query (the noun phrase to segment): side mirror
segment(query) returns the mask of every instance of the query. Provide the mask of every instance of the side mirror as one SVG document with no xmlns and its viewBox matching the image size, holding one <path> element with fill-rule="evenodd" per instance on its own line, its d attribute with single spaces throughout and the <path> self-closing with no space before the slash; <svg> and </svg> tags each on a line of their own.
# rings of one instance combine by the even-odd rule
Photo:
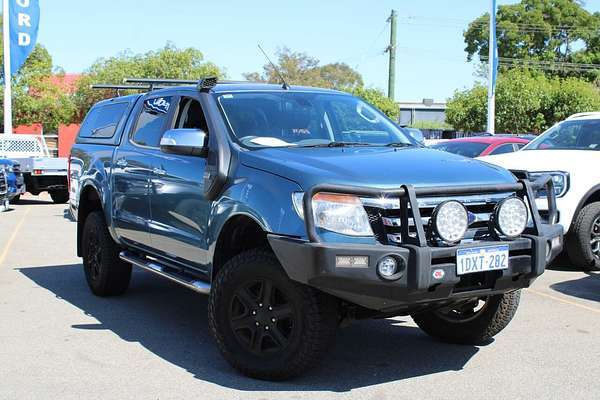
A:
<svg viewBox="0 0 600 400">
<path fill-rule="evenodd" d="M 160 148 L 162 152 L 166 153 L 186 155 L 205 157 L 208 153 L 207 140 L 208 136 L 205 131 L 198 129 L 172 129 L 165 132 L 162 137 L 160 143 Z"/>
</svg>

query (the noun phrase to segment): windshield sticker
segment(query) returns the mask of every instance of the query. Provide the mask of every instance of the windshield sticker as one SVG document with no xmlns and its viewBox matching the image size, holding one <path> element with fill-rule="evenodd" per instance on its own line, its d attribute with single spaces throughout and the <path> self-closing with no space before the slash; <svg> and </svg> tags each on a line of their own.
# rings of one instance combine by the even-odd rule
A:
<svg viewBox="0 0 600 400">
<path fill-rule="evenodd" d="M 159 97 L 161 98 L 157 98 L 146 100 L 144 104 L 145 108 L 151 111 L 158 113 L 166 114 L 168 111 L 170 107 L 170 101 L 165 98 Z"/>
<path fill-rule="evenodd" d="M 231 94 L 227 94 L 220 96 L 225 99 L 232 99 L 234 96 Z"/>
</svg>

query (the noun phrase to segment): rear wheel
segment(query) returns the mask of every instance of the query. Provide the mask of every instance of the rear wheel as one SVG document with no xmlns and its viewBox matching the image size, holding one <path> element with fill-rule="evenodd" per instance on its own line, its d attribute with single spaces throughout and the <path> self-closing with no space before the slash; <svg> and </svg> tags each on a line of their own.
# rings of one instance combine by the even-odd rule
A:
<svg viewBox="0 0 600 400">
<path fill-rule="evenodd" d="M 129 285 L 131 274 L 132 266 L 119 258 L 120 249 L 109 234 L 102 212 L 92 212 L 86 217 L 82 238 L 82 245 L 83 266 L 87 282 L 92 292 L 98 296 L 109 296 L 118 295 L 124 293 Z"/>
<path fill-rule="evenodd" d="M 570 260 L 572 264 L 585 270 L 591 270 L 600 266 L 600 201 L 586 205 L 577 216 L 566 240 L 567 252 Z"/>
<path fill-rule="evenodd" d="M 213 283 L 209 301 L 209 320 L 210 328 L 225 359 L 235 368 L 245 375 L 255 378 L 269 380 L 283 380 L 299 375 L 317 363 L 331 344 L 337 325 L 337 300 L 307 286 L 301 285 L 289 279 L 272 253 L 266 250 L 251 250 L 234 257 L 222 267 Z"/>
<path fill-rule="evenodd" d="M 518 307 L 521 290 L 503 294 L 468 300 L 458 305 L 454 305 L 413 315 L 413 319 L 420 328 L 428 334 L 445 342 L 471 345 L 484 344 L 506 327 L 514 316 Z"/>
<path fill-rule="evenodd" d="M 49 193 L 52 199 L 55 204 L 62 204 L 66 203 L 69 199 L 69 195 L 68 191 L 64 190 L 60 190 L 58 191 L 50 191 Z"/>
</svg>

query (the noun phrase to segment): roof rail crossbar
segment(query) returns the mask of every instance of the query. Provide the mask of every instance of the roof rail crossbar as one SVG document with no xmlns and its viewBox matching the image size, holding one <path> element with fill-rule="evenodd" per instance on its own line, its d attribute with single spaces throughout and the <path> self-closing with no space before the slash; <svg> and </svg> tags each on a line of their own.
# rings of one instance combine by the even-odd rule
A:
<svg viewBox="0 0 600 400">
<path fill-rule="evenodd" d="M 146 84 L 150 84 L 177 85 L 194 85 L 198 83 L 198 80 L 191 80 L 169 79 L 165 79 L 143 78 L 125 78 L 124 83 Z"/>
<path fill-rule="evenodd" d="M 195 85 L 199 91 L 205 91 L 209 90 L 215 86 L 218 81 L 218 77 L 208 77 L 198 80 L 167 79 L 151 78 L 125 78 L 124 81 L 126 83 L 145 84 L 149 85 L 151 90 L 157 85 Z"/>
<path fill-rule="evenodd" d="M 147 85 L 127 85 L 105 84 L 92 84 L 89 88 L 96 89 L 103 89 L 126 90 L 139 90 L 148 91 L 151 87 Z"/>
</svg>

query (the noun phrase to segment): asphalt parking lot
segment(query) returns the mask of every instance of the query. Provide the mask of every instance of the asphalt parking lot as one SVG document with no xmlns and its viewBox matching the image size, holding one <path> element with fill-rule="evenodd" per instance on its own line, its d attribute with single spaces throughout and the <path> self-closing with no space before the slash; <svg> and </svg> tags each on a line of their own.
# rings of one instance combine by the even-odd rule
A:
<svg viewBox="0 0 600 400">
<path fill-rule="evenodd" d="M 339 331 L 337 341 L 322 366 L 302 378 L 282 383 L 256 381 L 240 376 L 228 366 L 218 353 L 208 332 L 205 297 L 139 270 L 135 271 L 129 292 L 123 297 L 104 299 L 92 296 L 85 283 L 80 259 L 75 256 L 75 224 L 67 216 L 64 205 L 55 205 L 43 197 L 27 197 L 11 211 L 0 214 L 0 399 L 163 399 L 192 398 L 307 399 L 334 398 L 371 399 L 500 399 L 541 398 L 600 399 L 600 273 L 578 272 L 559 262 L 522 295 L 521 306 L 512 324 L 491 343 L 483 347 L 449 345 L 436 342 L 421 332 L 408 317 L 357 323 Z"/>
</svg>

